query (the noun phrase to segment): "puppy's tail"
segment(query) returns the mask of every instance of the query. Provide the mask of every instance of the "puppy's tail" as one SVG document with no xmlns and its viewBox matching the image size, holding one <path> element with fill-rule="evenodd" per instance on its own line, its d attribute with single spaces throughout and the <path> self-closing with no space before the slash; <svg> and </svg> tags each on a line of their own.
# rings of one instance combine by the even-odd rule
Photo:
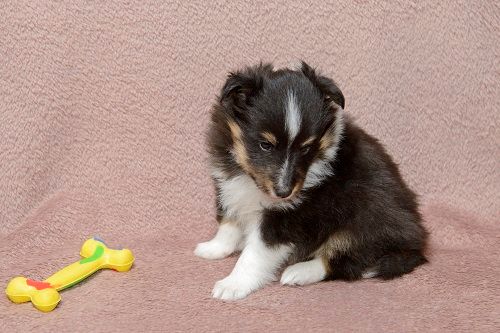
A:
<svg viewBox="0 0 500 333">
<path fill-rule="evenodd" d="M 426 263 L 427 260 L 420 250 L 410 250 L 394 253 L 390 253 L 383 256 L 377 261 L 376 270 L 376 277 L 383 279 L 392 279 L 401 276 L 414 270 L 418 266 Z"/>
</svg>

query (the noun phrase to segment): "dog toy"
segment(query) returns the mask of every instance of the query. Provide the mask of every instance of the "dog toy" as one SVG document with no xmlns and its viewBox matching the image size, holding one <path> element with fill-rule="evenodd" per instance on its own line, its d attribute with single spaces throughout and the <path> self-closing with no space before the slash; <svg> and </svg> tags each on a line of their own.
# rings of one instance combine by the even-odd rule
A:
<svg viewBox="0 0 500 333">
<path fill-rule="evenodd" d="M 80 252 L 82 259 L 62 269 L 53 275 L 43 281 L 36 281 L 19 276 L 12 279 L 8 284 L 6 289 L 6 293 L 9 299 L 15 303 L 21 303 L 31 301 L 34 306 L 39 310 L 45 312 L 51 311 L 57 306 L 61 299 L 59 291 L 72 286 L 80 282 L 100 269 L 113 269 L 120 272 L 129 271 L 134 261 L 134 257 L 132 253 L 129 249 L 109 249 L 101 239 L 95 237 L 86 241 L 83 245 Z"/>
</svg>

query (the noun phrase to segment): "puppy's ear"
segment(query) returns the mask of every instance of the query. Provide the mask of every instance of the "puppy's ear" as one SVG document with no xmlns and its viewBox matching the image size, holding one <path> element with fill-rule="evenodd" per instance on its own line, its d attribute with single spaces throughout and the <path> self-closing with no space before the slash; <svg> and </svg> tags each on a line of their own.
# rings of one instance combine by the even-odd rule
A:
<svg viewBox="0 0 500 333">
<path fill-rule="evenodd" d="M 301 65 L 301 70 L 304 75 L 321 91 L 324 97 L 326 102 L 333 102 L 339 106 L 344 110 L 345 104 L 345 100 L 343 95 L 341 91 L 334 81 L 324 76 L 317 74 L 315 70 L 302 60 Z"/>
<path fill-rule="evenodd" d="M 264 79 L 268 74 L 272 72 L 272 65 L 268 64 L 262 64 L 253 67 L 249 67 L 241 71 L 230 73 L 226 82 L 222 89 L 219 100 L 222 105 L 235 116 L 239 118 L 244 118 L 245 114 L 245 108 L 252 105 L 252 99 L 258 95 L 263 86 Z"/>
</svg>

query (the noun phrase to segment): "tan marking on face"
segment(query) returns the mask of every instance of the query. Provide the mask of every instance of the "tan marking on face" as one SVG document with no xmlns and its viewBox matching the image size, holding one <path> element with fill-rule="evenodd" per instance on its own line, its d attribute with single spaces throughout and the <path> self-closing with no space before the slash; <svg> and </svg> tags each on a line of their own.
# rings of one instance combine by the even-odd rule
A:
<svg viewBox="0 0 500 333">
<path fill-rule="evenodd" d="M 234 121 L 230 120 L 229 119 L 227 123 L 229 127 L 234 141 L 239 140 L 241 140 L 241 129 Z"/>
<path fill-rule="evenodd" d="M 297 172 L 298 179 L 292 191 L 292 195 L 294 195 L 298 193 L 302 190 L 305 180 L 306 175 L 303 170 L 299 169 L 295 172 Z"/>
<path fill-rule="evenodd" d="M 353 248 L 354 242 L 350 232 L 344 230 L 336 232 L 326 241 L 322 244 L 318 250 L 316 250 L 315 254 L 325 258 L 328 262 L 331 258 L 334 258 L 341 254 L 347 253 Z"/>
<path fill-rule="evenodd" d="M 248 162 L 248 155 L 243 143 L 242 138 L 241 128 L 233 121 L 229 119 L 228 123 L 233 141 L 233 145 L 235 157 L 237 162 L 246 172 L 251 174 L 252 170 Z"/>
<path fill-rule="evenodd" d="M 300 178 L 295 185 L 292 191 L 291 197 L 292 196 L 293 196 L 299 192 L 300 192 L 303 186 L 304 182 L 304 177 L 300 177 Z"/>
<path fill-rule="evenodd" d="M 261 135 L 263 138 L 267 140 L 267 141 L 275 146 L 276 146 L 277 142 L 276 136 L 273 134 L 269 132 L 262 132 Z"/>
<path fill-rule="evenodd" d="M 305 141 L 301 144 L 301 147 L 304 147 L 312 143 L 316 138 L 315 136 L 312 136 L 310 137 Z"/>
<path fill-rule="evenodd" d="M 273 184 L 272 180 L 264 176 L 258 178 L 261 178 L 259 179 L 262 183 L 262 184 L 266 189 L 268 193 L 273 193 Z"/>
<path fill-rule="evenodd" d="M 334 137 L 332 132 L 331 131 L 327 131 L 324 136 L 320 139 L 320 151 L 325 151 L 334 144 Z"/>
</svg>

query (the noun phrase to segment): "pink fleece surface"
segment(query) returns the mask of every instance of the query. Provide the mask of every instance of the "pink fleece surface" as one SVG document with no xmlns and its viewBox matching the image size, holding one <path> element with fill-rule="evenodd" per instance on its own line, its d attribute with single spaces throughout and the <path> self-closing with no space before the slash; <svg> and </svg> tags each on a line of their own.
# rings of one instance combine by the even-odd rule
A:
<svg viewBox="0 0 500 333">
<path fill-rule="evenodd" d="M 137 261 L 130 273 L 102 272 L 62 294 L 62 301 L 56 310 L 44 315 L 28 304 L 17 305 L 0 296 L 0 332 L 62 331 L 145 331 L 256 331 L 338 332 L 469 331 L 499 332 L 500 328 L 499 243 L 500 228 L 499 26 L 500 8 L 497 1 L 394 1 L 389 4 L 358 1 L 330 4 L 322 2 L 190 1 L 157 2 L 7 1 L 0 4 L 0 258 L 0 287 L 17 274 L 40 280 L 77 259 L 83 240 L 98 234 L 112 245 L 132 248 Z M 430 263 L 395 281 L 330 282 L 295 288 L 273 284 L 242 301 L 227 303 L 210 299 L 213 283 L 229 273 L 237 257 L 213 262 L 202 260 L 191 254 L 197 242 L 209 239 L 215 231 L 212 186 L 207 172 L 204 136 L 210 107 L 228 71 L 261 60 L 271 60 L 281 67 L 302 58 L 337 80 L 346 97 L 346 110 L 357 118 L 359 123 L 385 143 L 412 187 L 420 194 L 425 223 L 431 234 Z"/>
</svg>

